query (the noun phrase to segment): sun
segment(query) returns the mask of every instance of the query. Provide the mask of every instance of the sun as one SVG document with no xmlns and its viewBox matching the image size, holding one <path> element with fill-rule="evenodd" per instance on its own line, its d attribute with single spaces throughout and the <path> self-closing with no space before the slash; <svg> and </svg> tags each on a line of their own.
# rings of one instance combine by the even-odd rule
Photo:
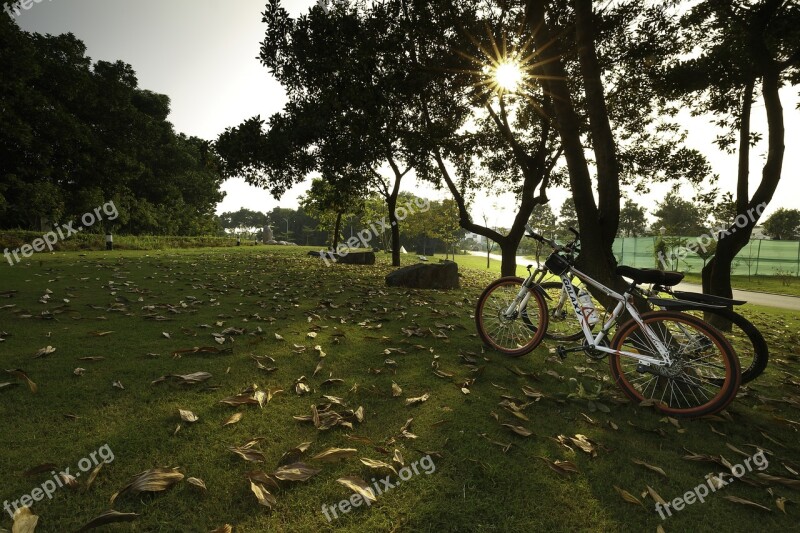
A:
<svg viewBox="0 0 800 533">
<path fill-rule="evenodd" d="M 512 61 L 503 61 L 496 66 L 494 70 L 494 80 L 498 87 L 504 91 L 511 93 L 515 92 L 524 81 L 524 76 L 522 68 L 518 62 Z"/>
</svg>

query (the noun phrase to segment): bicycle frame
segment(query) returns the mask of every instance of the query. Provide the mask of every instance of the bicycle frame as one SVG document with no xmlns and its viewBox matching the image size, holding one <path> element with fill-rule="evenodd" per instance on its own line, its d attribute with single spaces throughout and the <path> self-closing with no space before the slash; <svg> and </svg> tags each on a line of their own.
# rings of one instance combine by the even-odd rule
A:
<svg viewBox="0 0 800 533">
<path fill-rule="evenodd" d="M 560 275 L 564 291 L 569 299 L 585 337 L 588 346 L 596 351 L 630 357 L 651 365 L 664 366 L 672 364 L 672 360 L 666 347 L 648 325 L 644 323 L 637 309 L 632 303 L 632 295 L 630 291 L 620 294 L 571 266 L 567 271 Z M 625 309 L 642 329 L 659 353 L 660 359 L 655 358 L 631 352 L 616 350 L 600 344 L 606 336 L 615 321 L 622 313 Z M 591 309 L 582 307 L 579 301 L 572 281 L 572 277 L 577 277 L 584 282 L 598 289 L 618 302 L 609 317 L 595 337 L 588 323 L 588 318 L 591 313 Z M 524 310 L 530 295 L 530 291 L 541 282 L 547 270 L 540 268 L 536 268 L 525 281 L 517 297 L 507 310 L 506 315 L 510 317 L 515 313 L 517 308 Z M 533 282 L 538 273 L 539 279 Z"/>
</svg>

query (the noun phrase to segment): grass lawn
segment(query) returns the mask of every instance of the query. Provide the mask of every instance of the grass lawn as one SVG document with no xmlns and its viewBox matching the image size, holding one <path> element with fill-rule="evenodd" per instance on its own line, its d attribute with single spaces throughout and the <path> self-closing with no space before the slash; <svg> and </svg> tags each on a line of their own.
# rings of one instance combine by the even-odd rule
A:
<svg viewBox="0 0 800 533">
<path fill-rule="evenodd" d="M 749 278 L 746 276 L 736 275 L 732 277 L 732 286 L 734 289 L 755 291 L 795 296 L 800 296 L 800 278 L 790 278 L 790 285 L 785 285 L 777 276 L 753 276 Z M 702 279 L 700 273 L 687 273 L 685 276 L 685 281 L 691 283 L 702 284 Z"/>
<path fill-rule="evenodd" d="M 22 379 L 0 372 L 0 398 L 0 471 L 3 475 L 0 501 L 14 501 L 51 479 L 51 469 L 77 474 L 80 461 L 105 446 L 115 455 L 86 490 L 87 471 L 77 478 L 78 489 L 62 488 L 31 508 L 40 517 L 38 531 L 73 531 L 110 508 L 109 499 L 140 472 L 157 467 L 178 467 L 183 475 L 204 480 L 205 492 L 184 479 L 165 492 L 119 495 L 112 508 L 140 515 L 135 522 L 106 526 L 107 531 L 209 531 L 229 523 L 238 531 L 635 531 L 714 531 L 789 530 L 798 526 L 798 506 L 786 504 L 786 515 L 775 504 L 783 498 L 796 501 L 800 462 L 798 440 L 800 319 L 791 313 L 750 306 L 746 310 L 772 343 L 771 363 L 765 375 L 742 392 L 723 417 L 677 423 L 628 402 L 608 379 L 607 365 L 575 354 L 562 362 L 544 345 L 524 358 L 513 359 L 481 349 L 471 314 L 480 291 L 497 273 L 463 268 L 482 258 L 456 258 L 462 266 L 462 289 L 451 291 L 418 291 L 385 287 L 383 279 L 392 269 L 383 253 L 375 267 L 331 266 L 305 256 L 303 248 L 244 247 L 179 251 L 60 253 L 0 269 L 0 369 L 22 369 L 39 388 L 34 394 Z M 369 508 L 362 506 L 329 522 L 321 510 L 352 496 L 336 479 L 355 475 L 370 483 L 388 474 L 365 467 L 360 458 L 391 462 L 396 450 L 408 466 L 428 455 L 436 469 L 423 470 L 379 496 Z M 770 463 L 765 472 L 787 482 L 757 478 L 757 470 L 661 521 L 647 487 L 669 501 L 704 483 L 706 473 L 726 471 L 719 463 L 683 459 L 690 451 L 738 465 L 761 447 Z M 272 511 L 259 504 L 244 473 L 255 470 L 273 473 L 284 454 L 303 443 L 311 443 L 299 460 L 321 470 L 305 482 L 281 482 Z M 353 423 L 322 430 L 305 419 L 325 403 Z M 271 392 L 269 403 L 234 407 L 219 403 L 248 389 Z M 208 372 L 213 376 L 199 384 L 154 383 L 161 376 Z M 264 462 L 247 462 L 227 448 L 256 440 Z M 338 463 L 311 459 L 329 448 L 353 448 L 356 452 Z M 724 499 L 736 496 L 764 506 L 766 511 Z M 181 421 L 179 408 L 199 416 L 195 424 Z M 524 438 L 502 424 L 522 426 L 534 434 Z M 590 454 L 568 439 L 586 435 Z M 296 383 L 304 375 L 310 393 L 299 395 Z M 524 396 L 523 387 L 542 393 L 539 401 Z M 221 353 L 186 352 L 194 347 L 213 347 Z M 406 406 L 406 400 L 428 394 L 427 402 Z M 36 352 L 50 345 L 57 351 L 37 359 Z M 0 528 L 11 529 L 11 518 L 3 511 Z M 363 422 L 344 412 L 363 408 Z M 234 413 L 242 413 L 241 421 L 222 427 Z M 525 406 L 517 415 L 500 403 Z M 24 474 L 44 464 L 41 473 Z"/>
</svg>

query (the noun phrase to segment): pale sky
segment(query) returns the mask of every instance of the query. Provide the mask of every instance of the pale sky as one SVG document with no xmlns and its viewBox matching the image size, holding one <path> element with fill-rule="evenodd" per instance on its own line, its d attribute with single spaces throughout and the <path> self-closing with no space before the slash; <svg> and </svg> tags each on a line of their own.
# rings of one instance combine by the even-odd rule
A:
<svg viewBox="0 0 800 533">
<path fill-rule="evenodd" d="M 88 55 L 94 60 L 121 60 L 131 64 L 137 73 L 140 87 L 168 95 L 172 103 L 171 121 L 177 131 L 213 141 L 226 127 L 234 126 L 255 115 L 265 118 L 281 110 L 286 100 L 285 92 L 257 59 L 265 30 L 261 17 L 266 0 L 44 0 L 21 12 L 16 19 L 23 30 L 54 34 L 72 32 L 86 44 Z M 782 93 L 786 126 L 786 154 L 781 182 L 765 217 L 779 207 L 800 208 L 800 112 L 796 108 L 799 100 L 797 91 L 784 89 Z M 297 208 L 297 199 L 306 191 L 306 185 L 298 185 L 277 202 L 267 191 L 249 186 L 241 179 L 231 179 L 222 186 L 227 195 L 216 212 L 235 211 L 242 207 L 265 212 L 277 206 Z M 701 150 L 710 160 L 715 172 L 721 175 L 720 185 L 723 190 L 735 190 L 737 158 L 720 152 L 712 143 L 716 133 L 706 118 L 687 118 L 683 122 L 689 131 L 689 146 Z M 479 195 L 471 211 L 477 223 L 485 212 L 491 225 L 509 226 L 513 218 L 513 198 Z M 759 181 L 766 145 L 763 141 L 752 153 L 751 183 Z M 410 179 L 401 189 L 436 199 L 448 197 Z M 283 5 L 293 16 L 307 11 L 317 0 L 284 0 Z M 633 198 L 651 212 L 668 188 L 655 189 L 652 194 Z M 755 131 L 765 131 L 764 104 L 758 100 L 754 105 L 753 124 Z M 569 193 L 565 190 L 552 190 L 549 195 L 555 213 Z M 687 186 L 683 192 L 688 199 L 694 195 Z"/>
</svg>

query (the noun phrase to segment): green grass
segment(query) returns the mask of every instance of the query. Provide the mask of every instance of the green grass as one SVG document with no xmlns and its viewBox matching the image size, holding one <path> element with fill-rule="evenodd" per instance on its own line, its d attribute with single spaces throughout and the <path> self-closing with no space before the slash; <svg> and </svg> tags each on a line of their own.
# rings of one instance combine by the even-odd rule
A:
<svg viewBox="0 0 800 533">
<path fill-rule="evenodd" d="M 732 288 L 741 290 L 754 291 L 793 296 L 800 296 L 800 278 L 787 278 L 790 285 L 786 285 L 778 276 L 742 276 L 736 275 L 732 277 Z M 702 279 L 700 273 L 687 273 L 684 279 L 687 283 L 702 284 Z"/>
<path fill-rule="evenodd" d="M 107 443 L 115 457 L 87 492 L 62 489 L 32 508 L 40 518 L 39 531 L 72 531 L 109 508 L 109 497 L 143 469 L 171 466 L 205 481 L 209 491 L 202 493 L 184 481 L 164 493 L 120 496 L 114 509 L 141 514 L 136 523 L 108 526 L 109 531 L 208 531 L 229 522 L 238 531 L 652 531 L 662 523 L 648 498 L 642 507 L 622 500 L 614 485 L 641 499 L 647 484 L 669 500 L 702 483 L 705 473 L 722 469 L 718 465 L 682 460 L 685 451 L 723 455 L 734 464 L 743 461 L 725 443 L 750 451 L 750 443 L 771 450 L 769 474 L 792 477 L 782 464 L 798 470 L 797 424 L 777 423 L 776 418 L 798 420 L 797 372 L 800 320 L 789 312 L 747 306 L 751 317 L 768 332 L 773 351 L 771 367 L 729 409 L 732 421 L 681 421 L 679 429 L 650 410 L 628 404 L 608 380 L 606 364 L 575 355 L 562 362 L 550 354 L 551 343 L 516 361 L 482 349 L 471 318 L 476 298 L 496 273 L 468 268 L 472 258 L 462 258 L 462 289 L 451 291 L 419 291 L 384 287 L 384 276 L 393 270 L 382 253 L 375 267 L 325 266 L 298 248 L 244 247 L 209 250 L 92 252 L 43 255 L 14 267 L 0 265 L 0 291 L 19 290 L 11 299 L 0 298 L 0 330 L 10 334 L 0 345 L 0 368 L 23 368 L 39 388 L 35 395 L 24 384 L 0 390 L 2 500 L 15 500 L 49 478 L 47 473 L 25 478 L 24 471 L 46 462 L 74 470 L 80 460 Z M 772 483 L 773 496 L 763 488 L 736 483 L 663 522 L 666 531 L 787 530 L 796 527 L 796 506 L 781 514 L 773 502 L 780 496 L 796 499 L 789 489 Z M 410 463 L 434 451 L 435 473 L 415 476 L 379 498 L 370 508 L 359 508 L 328 524 L 320 509 L 351 496 L 336 480 L 343 476 L 377 477 L 357 460 L 362 457 L 389 461 L 396 448 Z M 311 481 L 284 485 L 272 512 L 258 505 L 243 474 L 254 467 L 272 472 L 283 453 L 302 442 L 313 442 L 304 460 L 323 469 Z M 292 416 L 310 414 L 311 405 L 325 402 L 322 393 L 340 397 L 351 408 L 364 407 L 365 421 L 353 427 L 320 431 Z M 266 406 L 228 407 L 219 401 L 255 384 L 262 390 L 283 388 Z M 229 327 L 247 329 L 224 343 L 233 353 L 170 355 L 176 350 L 216 345 L 211 334 Z M 499 405 L 504 394 L 523 400 L 523 384 L 543 392 L 545 398 L 528 406 L 521 421 Z M 225 448 L 261 436 L 265 464 L 248 464 Z M 582 434 L 603 445 L 595 458 L 555 442 L 556 436 Z M 150 383 L 161 375 L 211 372 L 211 380 L 192 387 Z M 330 447 L 357 448 L 357 456 L 336 464 L 315 463 L 308 458 Z M 589 400 L 572 395 L 579 381 L 590 391 L 600 386 L 599 400 L 610 412 L 592 412 Z M 562 477 L 539 458 L 574 461 L 580 472 Z M 768 513 L 729 502 L 721 496 L 739 496 L 774 509 Z M 273 356 L 277 372 L 259 370 L 251 356 Z M 523 439 L 499 423 L 522 424 L 536 435 Z M 180 423 L 178 409 L 189 409 L 201 418 L 196 424 Z M 293 384 L 305 375 L 313 393 L 298 397 Z M 667 478 L 630 462 L 635 458 L 665 469 Z M 428 402 L 407 408 L 403 399 L 430 393 Z M 222 428 L 222 423 L 237 410 L 245 415 L 240 423 Z M 46 358 L 33 359 L 37 350 L 49 345 L 58 350 Z M 537 374 L 535 378 L 520 377 L 508 370 L 514 365 Z M 345 382 L 323 390 L 320 383 L 332 376 Z M 314 345 L 327 352 L 318 375 L 312 376 L 320 360 Z M 399 434 L 410 418 L 413 440 Z M 433 372 L 433 363 L 453 378 L 439 378 Z M 392 381 L 404 390 L 400 397 L 392 397 Z M 2 515 L 0 528 L 11 529 L 10 517 Z M 466 365 L 460 355 L 477 358 L 475 365 Z M 93 331 L 114 331 L 104 337 L 92 336 Z M 77 366 L 86 369 L 83 377 L 72 374 Z M 79 361 L 84 357 L 105 357 L 97 362 Z M 460 388 L 473 379 L 468 396 Z M 404 256 L 404 263 L 417 263 L 416 256 Z M 126 389 L 111 387 L 119 379 Z M 295 354 L 294 344 L 307 347 Z"/>
</svg>

